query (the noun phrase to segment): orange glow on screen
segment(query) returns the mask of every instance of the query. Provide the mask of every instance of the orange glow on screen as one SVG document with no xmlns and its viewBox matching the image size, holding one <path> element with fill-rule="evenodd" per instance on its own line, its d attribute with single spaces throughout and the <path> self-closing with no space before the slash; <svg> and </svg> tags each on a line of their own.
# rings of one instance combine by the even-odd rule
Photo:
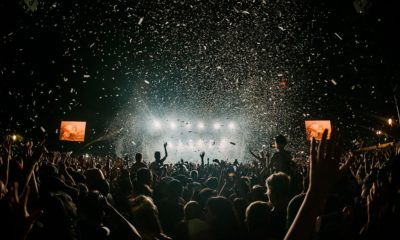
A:
<svg viewBox="0 0 400 240">
<path fill-rule="evenodd" d="M 85 134 L 86 122 L 74 121 L 63 121 L 61 122 L 60 131 L 60 135 L 59 139 L 65 141 L 70 141 L 83 142 L 85 138 Z"/>
<path fill-rule="evenodd" d="M 312 140 L 313 136 L 316 140 L 321 140 L 322 138 L 323 133 L 325 129 L 328 129 L 328 134 L 327 139 L 330 139 L 331 133 L 331 124 L 330 120 L 306 120 L 305 123 L 306 132 L 307 140 Z"/>
</svg>

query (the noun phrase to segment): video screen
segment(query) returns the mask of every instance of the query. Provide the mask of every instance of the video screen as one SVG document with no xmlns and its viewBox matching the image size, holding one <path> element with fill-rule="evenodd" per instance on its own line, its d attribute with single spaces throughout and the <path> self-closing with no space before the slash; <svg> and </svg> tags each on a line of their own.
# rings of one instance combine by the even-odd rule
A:
<svg viewBox="0 0 400 240">
<path fill-rule="evenodd" d="M 60 132 L 59 140 L 66 141 L 83 142 L 85 138 L 85 134 L 86 122 L 80 121 L 61 121 Z"/>
<path fill-rule="evenodd" d="M 307 140 L 312 140 L 312 138 L 315 138 L 317 140 L 321 140 L 322 138 L 323 133 L 325 129 L 328 129 L 328 134 L 327 138 L 329 141 L 331 134 L 331 124 L 330 120 L 306 120 L 305 123 L 305 125 Z"/>
</svg>

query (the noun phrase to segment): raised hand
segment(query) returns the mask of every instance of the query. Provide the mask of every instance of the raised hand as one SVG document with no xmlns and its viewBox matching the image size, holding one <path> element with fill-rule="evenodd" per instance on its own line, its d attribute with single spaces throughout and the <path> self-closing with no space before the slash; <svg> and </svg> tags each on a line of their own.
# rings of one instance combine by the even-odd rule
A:
<svg viewBox="0 0 400 240">
<path fill-rule="evenodd" d="M 167 146 L 167 142 L 164 143 L 164 148 L 168 147 Z"/>
<path fill-rule="evenodd" d="M 16 181 L 9 194 L 9 204 L 12 209 L 14 215 L 11 219 L 15 221 L 13 231 L 11 236 L 13 236 L 17 239 L 25 239 L 31 230 L 34 223 L 37 219 L 43 212 L 40 209 L 32 213 L 28 213 L 28 205 L 30 189 L 29 186 L 20 197 L 18 191 L 19 185 Z"/>
<path fill-rule="evenodd" d="M 255 154 L 250 150 L 249 149 L 250 154 L 260 162 L 262 166 L 265 166 L 266 165 L 266 161 L 267 159 L 264 153 L 263 152 L 262 150 L 258 156 Z"/>
<path fill-rule="evenodd" d="M 333 130 L 331 140 L 327 141 L 328 130 L 325 130 L 322 137 L 322 140 L 319 142 L 318 147 L 315 139 L 313 139 L 311 143 L 310 164 L 310 180 L 309 191 L 320 194 L 325 194 L 329 193 L 330 189 L 349 168 L 351 164 L 355 157 L 348 157 L 345 163 L 341 165 L 342 145 L 341 139 L 336 131 Z"/>
<path fill-rule="evenodd" d="M 324 205 L 325 200 L 332 187 L 350 166 L 353 157 L 349 157 L 344 164 L 340 163 L 342 151 L 341 144 L 341 140 L 336 131 L 332 132 L 331 140 L 327 141 L 328 132 L 325 128 L 322 138 L 317 147 L 316 140 L 312 138 L 310 156 L 310 184 L 304 200 L 299 210 L 295 219 L 289 229 L 284 239 L 287 240 L 296 239 L 311 239 L 314 237 L 315 225 L 316 219 Z"/>
<path fill-rule="evenodd" d="M 204 151 L 200 153 L 201 160 L 202 159 L 204 159 L 205 153 Z"/>
</svg>

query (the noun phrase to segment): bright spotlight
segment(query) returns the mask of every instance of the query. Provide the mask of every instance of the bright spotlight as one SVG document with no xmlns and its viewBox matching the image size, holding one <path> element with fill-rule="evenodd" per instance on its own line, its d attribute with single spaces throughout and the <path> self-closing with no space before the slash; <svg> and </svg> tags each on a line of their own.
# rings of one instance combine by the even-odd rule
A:
<svg viewBox="0 0 400 240">
<path fill-rule="evenodd" d="M 393 119 L 389 118 L 388 121 L 388 123 L 391 127 L 393 123 Z"/>
<path fill-rule="evenodd" d="M 232 122 L 230 122 L 228 126 L 230 130 L 231 129 L 235 129 L 235 124 Z"/>
<path fill-rule="evenodd" d="M 214 129 L 218 130 L 219 129 L 221 128 L 221 125 L 218 123 L 214 123 Z"/>
<path fill-rule="evenodd" d="M 175 122 L 171 122 L 170 125 L 171 130 L 172 129 L 176 129 L 177 126 L 176 126 Z"/>
<path fill-rule="evenodd" d="M 14 133 L 12 136 L 12 140 L 15 141 L 17 140 L 17 137 Z"/>
<path fill-rule="evenodd" d="M 204 123 L 203 122 L 199 122 L 198 125 L 199 130 L 200 129 L 204 129 Z"/>
<path fill-rule="evenodd" d="M 161 128 L 161 123 L 159 121 L 155 120 L 154 121 L 154 127 L 158 129 Z"/>
</svg>

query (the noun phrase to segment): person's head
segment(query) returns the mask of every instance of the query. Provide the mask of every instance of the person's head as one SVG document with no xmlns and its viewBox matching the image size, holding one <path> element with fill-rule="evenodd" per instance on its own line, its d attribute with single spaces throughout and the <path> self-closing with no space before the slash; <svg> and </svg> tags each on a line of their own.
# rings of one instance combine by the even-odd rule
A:
<svg viewBox="0 0 400 240">
<path fill-rule="evenodd" d="M 270 224 L 269 221 L 269 217 L 271 213 L 271 207 L 268 203 L 261 201 L 257 201 L 252 203 L 247 207 L 245 215 L 245 220 L 246 226 L 250 234 L 251 235 L 255 235 L 257 236 L 263 233 L 266 233 L 266 230 Z"/>
<path fill-rule="evenodd" d="M 96 191 L 91 191 L 86 194 L 83 198 L 78 207 L 80 218 L 83 219 L 89 223 L 94 225 L 97 226 L 101 226 L 104 218 L 105 217 L 106 201 L 104 197 L 99 191 L 95 190 Z"/>
<path fill-rule="evenodd" d="M 209 188 L 205 188 L 201 190 L 200 191 L 198 195 L 197 194 L 197 199 L 196 199 L 199 204 L 204 208 L 208 199 L 217 195 L 217 192 L 214 190 Z"/>
<path fill-rule="evenodd" d="M 238 219 L 232 203 L 224 197 L 217 196 L 219 197 L 214 197 L 210 198 L 207 202 L 206 207 L 205 220 L 209 223 L 215 234 L 217 239 L 230 239 L 238 237 L 237 235 L 238 231 Z"/>
<path fill-rule="evenodd" d="M 197 170 L 192 170 L 190 173 L 190 177 L 194 180 L 192 181 L 196 181 L 198 178 L 198 171 Z"/>
<path fill-rule="evenodd" d="M 144 231 L 149 231 L 153 233 L 159 234 L 163 232 L 161 226 L 158 215 L 158 210 L 156 206 L 153 202 L 151 198 L 146 196 L 140 195 L 133 200 L 131 206 L 131 213 L 132 217 L 135 221 L 135 226 L 138 228 L 139 232 Z"/>
<path fill-rule="evenodd" d="M 174 197 L 181 197 L 183 192 L 183 188 L 181 182 L 178 180 L 174 179 L 168 183 L 168 188 L 167 186 L 169 196 Z"/>
<path fill-rule="evenodd" d="M 207 179 L 206 183 L 205 183 L 207 187 L 215 190 L 218 188 L 218 179 L 215 177 L 211 177 Z"/>
<path fill-rule="evenodd" d="M 154 157 L 156 161 L 160 161 L 161 159 L 161 155 L 160 151 L 157 151 L 154 153 Z"/>
<path fill-rule="evenodd" d="M 146 168 L 142 168 L 138 170 L 136 174 L 137 183 L 140 184 L 142 184 L 151 185 L 152 181 L 152 175 L 150 170 Z"/>
<path fill-rule="evenodd" d="M 268 189 L 267 192 L 269 198 L 274 207 L 279 207 L 281 206 L 286 208 L 287 202 L 288 202 L 290 187 L 290 177 L 286 174 L 282 172 L 278 172 L 271 175 L 267 178 L 266 184 Z"/>
<path fill-rule="evenodd" d="M 101 190 L 98 188 L 102 188 L 99 186 L 103 184 L 103 180 L 105 180 L 105 178 L 103 173 L 100 169 L 94 168 L 90 168 L 85 171 L 86 183 L 86 184 L 90 191 L 91 190 Z"/>
<path fill-rule="evenodd" d="M 138 162 L 142 162 L 143 158 L 143 157 L 142 153 L 136 153 L 135 157 L 135 161 Z"/>
<path fill-rule="evenodd" d="M 185 220 L 187 221 L 192 219 L 199 218 L 199 219 L 202 218 L 202 209 L 199 203 L 195 201 L 189 201 L 184 207 Z"/>
<path fill-rule="evenodd" d="M 286 144 L 287 146 L 287 141 L 286 137 L 283 136 L 283 135 L 279 135 L 275 137 L 275 142 L 278 149 L 282 149 L 285 148 Z"/>
</svg>

